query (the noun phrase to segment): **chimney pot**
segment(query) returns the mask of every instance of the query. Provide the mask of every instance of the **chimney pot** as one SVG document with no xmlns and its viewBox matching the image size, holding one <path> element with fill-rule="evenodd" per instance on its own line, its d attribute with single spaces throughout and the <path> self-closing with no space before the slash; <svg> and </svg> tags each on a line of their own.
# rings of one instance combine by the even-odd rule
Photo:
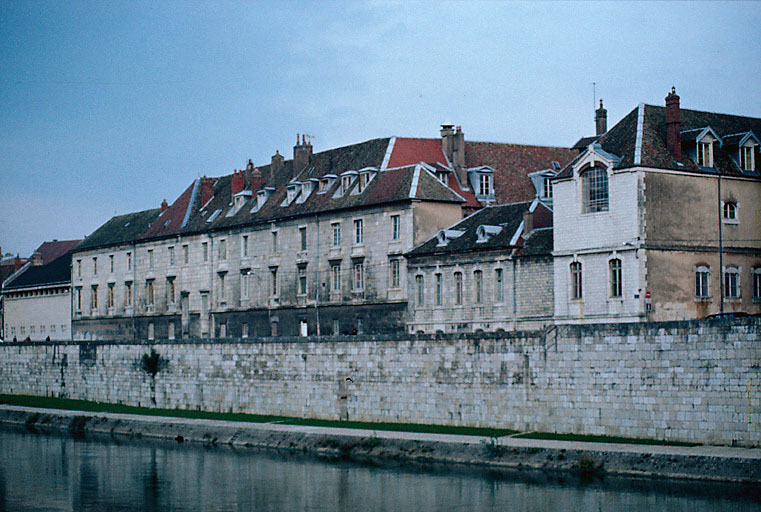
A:
<svg viewBox="0 0 761 512">
<path fill-rule="evenodd" d="M 528 209 L 524 211 L 523 220 L 523 231 L 522 235 L 524 239 L 529 237 L 533 229 L 533 213 Z"/>
<path fill-rule="evenodd" d="M 168 209 L 168 204 L 166 200 L 167 199 L 163 199 L 161 205 L 161 210 L 160 210 L 162 213 Z"/>
<path fill-rule="evenodd" d="M 234 195 L 240 192 L 244 189 L 244 179 L 241 171 L 235 170 L 232 179 L 231 185 L 232 195 Z"/>
<path fill-rule="evenodd" d="M 308 165 L 312 152 L 312 146 L 306 144 L 305 135 L 302 135 L 302 144 L 299 145 L 297 137 L 297 143 L 293 150 L 293 165 L 296 172 L 303 170 Z"/>
<path fill-rule="evenodd" d="M 682 161 L 681 146 L 681 127 L 680 98 L 675 91 L 675 87 L 672 86 L 672 91 L 666 96 L 666 137 L 667 146 L 673 157 L 678 161 Z"/>
<path fill-rule="evenodd" d="M 604 100 L 600 99 L 600 107 L 595 112 L 596 135 L 601 135 L 607 132 L 607 110 L 603 106 L 603 101 Z"/>
</svg>

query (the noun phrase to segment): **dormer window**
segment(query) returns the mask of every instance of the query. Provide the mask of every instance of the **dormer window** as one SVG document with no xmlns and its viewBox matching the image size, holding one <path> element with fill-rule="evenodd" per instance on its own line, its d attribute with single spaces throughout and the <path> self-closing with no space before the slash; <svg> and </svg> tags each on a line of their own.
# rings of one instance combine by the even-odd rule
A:
<svg viewBox="0 0 761 512">
<path fill-rule="evenodd" d="M 486 225 L 482 225 L 477 228 L 476 232 L 477 236 L 477 243 L 481 243 L 488 242 L 489 238 L 497 234 L 502 230 L 501 226 Z"/>
<path fill-rule="evenodd" d="M 553 197 L 553 193 L 552 182 L 550 177 L 545 177 L 543 181 L 543 198 L 551 199 Z"/>
<path fill-rule="evenodd" d="M 355 178 L 359 174 L 355 171 L 347 171 L 341 175 L 341 185 L 339 189 L 333 197 L 339 197 L 347 193 L 351 187 Z"/>
<path fill-rule="evenodd" d="M 713 167 L 713 144 L 710 142 L 699 142 L 697 145 L 697 155 L 698 165 L 702 167 Z"/>
<path fill-rule="evenodd" d="M 322 193 L 326 191 L 327 189 L 328 182 L 327 178 L 324 178 L 319 181 L 318 193 Z"/>
<path fill-rule="evenodd" d="M 447 229 L 443 229 L 438 232 L 437 238 L 437 247 L 446 246 L 451 239 L 457 238 L 463 235 L 466 232 L 461 230 Z"/>
<path fill-rule="evenodd" d="M 479 195 L 487 196 L 492 194 L 492 176 L 489 174 L 480 174 L 479 179 Z"/>
<path fill-rule="evenodd" d="M 739 148 L 739 157 L 740 165 L 741 169 L 748 171 L 755 171 L 754 146 L 744 146 Z"/>
<path fill-rule="evenodd" d="M 359 174 L 359 179 L 358 192 L 361 193 L 365 188 L 369 182 L 371 176 L 369 172 L 363 172 Z"/>
<path fill-rule="evenodd" d="M 299 191 L 300 185 L 300 184 L 296 183 L 298 184 L 291 184 L 287 186 L 287 205 L 291 204 L 296 197 Z"/>
<path fill-rule="evenodd" d="M 442 183 L 447 186 L 449 185 L 449 175 L 448 171 L 437 171 L 436 174 L 436 178 Z"/>
<path fill-rule="evenodd" d="M 257 192 L 256 201 L 255 206 L 251 209 L 251 213 L 254 213 L 260 210 L 264 205 L 271 194 L 275 189 L 270 187 L 261 190 Z"/>
</svg>

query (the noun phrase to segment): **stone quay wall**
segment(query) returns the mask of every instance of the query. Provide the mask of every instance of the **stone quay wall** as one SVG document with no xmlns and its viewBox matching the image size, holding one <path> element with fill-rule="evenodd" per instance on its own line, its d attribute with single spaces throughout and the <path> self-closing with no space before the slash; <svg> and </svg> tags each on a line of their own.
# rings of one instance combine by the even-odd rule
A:
<svg viewBox="0 0 761 512">
<path fill-rule="evenodd" d="M 605 435 L 746 446 L 761 446 L 761 318 L 583 326 L 560 326 L 543 331 L 461 335 L 393 335 L 217 340 L 157 340 L 153 342 L 11 343 L 0 345 L 0 393 L 63 397 L 140 406 L 349 420 L 499 427 L 527 431 Z M 143 361 L 153 351 L 159 355 L 157 367 Z"/>
</svg>

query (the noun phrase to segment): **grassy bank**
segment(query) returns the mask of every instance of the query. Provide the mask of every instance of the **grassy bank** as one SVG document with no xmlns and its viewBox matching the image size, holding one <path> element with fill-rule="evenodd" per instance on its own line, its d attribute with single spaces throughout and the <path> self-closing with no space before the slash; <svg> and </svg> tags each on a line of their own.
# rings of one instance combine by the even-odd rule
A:
<svg viewBox="0 0 761 512">
<path fill-rule="evenodd" d="M 14 405 L 28 407 L 57 409 L 94 412 L 100 412 L 214 420 L 256 423 L 277 423 L 295 425 L 409 432 L 497 437 L 515 434 L 518 431 L 507 429 L 449 426 L 403 423 L 383 423 L 297 418 L 282 416 L 258 415 L 238 413 L 229 413 L 174 409 L 149 408 L 61 398 L 0 394 L 0 404 Z"/>
</svg>

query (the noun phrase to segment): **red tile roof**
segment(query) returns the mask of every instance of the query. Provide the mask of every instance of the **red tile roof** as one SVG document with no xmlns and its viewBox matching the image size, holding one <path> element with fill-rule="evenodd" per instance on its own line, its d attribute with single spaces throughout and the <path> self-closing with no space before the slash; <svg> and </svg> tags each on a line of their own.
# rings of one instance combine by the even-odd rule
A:
<svg viewBox="0 0 761 512">
<path fill-rule="evenodd" d="M 494 187 L 497 204 L 506 204 L 521 201 L 531 200 L 536 196 L 536 192 L 528 176 L 529 173 L 552 168 L 552 161 L 557 161 L 561 167 L 577 156 L 578 152 L 568 148 L 485 142 L 476 142 L 466 141 L 466 166 L 473 167 L 487 165 L 494 169 Z"/>
<path fill-rule="evenodd" d="M 194 189 L 199 181 L 196 180 L 180 195 L 178 199 L 171 204 L 149 227 L 142 236 L 146 238 L 162 236 L 180 232 Z"/>
<path fill-rule="evenodd" d="M 423 162 L 433 165 L 439 163 L 446 165 L 447 161 L 442 149 L 442 144 L 441 139 L 415 138 L 407 138 L 397 137 L 394 141 L 393 149 L 386 168 L 391 168 L 417 164 Z"/>
</svg>

